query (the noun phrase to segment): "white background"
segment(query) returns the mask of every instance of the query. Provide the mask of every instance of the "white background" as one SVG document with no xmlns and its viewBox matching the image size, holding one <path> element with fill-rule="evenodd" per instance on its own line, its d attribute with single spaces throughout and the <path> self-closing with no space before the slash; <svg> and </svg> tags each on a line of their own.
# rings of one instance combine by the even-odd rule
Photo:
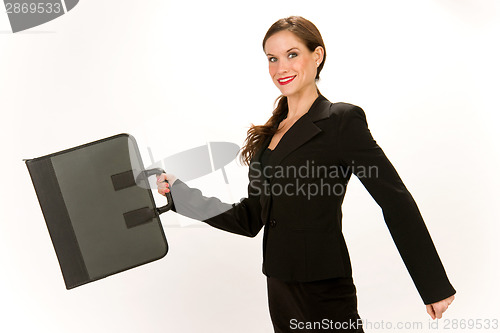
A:
<svg viewBox="0 0 500 333">
<path fill-rule="evenodd" d="M 319 88 L 330 101 L 352 103 L 364 108 L 371 132 L 390 159 L 417 202 L 448 275 L 458 294 L 439 324 L 442 328 L 426 330 L 430 318 L 389 234 L 379 207 L 355 177 L 351 180 L 344 203 L 343 231 L 350 251 L 361 317 L 377 325 L 401 321 L 422 323 L 424 329 L 398 330 L 411 332 L 496 331 L 492 329 L 444 330 L 445 319 L 499 319 L 499 185 L 499 62 L 500 13 L 498 0 L 346 1 L 109 1 L 84 0 L 63 17 L 21 33 L 11 34 L 6 13 L 0 13 L 0 105 L 1 118 L 0 257 L 0 332 L 273 332 L 268 312 L 265 276 L 261 272 L 262 233 L 253 239 L 227 233 L 169 212 L 161 217 L 171 251 L 158 261 L 67 291 L 23 157 L 33 158 L 124 132 L 135 135 L 148 165 L 147 146 L 157 159 L 213 141 L 229 141 L 241 146 L 251 123 L 262 124 L 269 118 L 278 92 L 269 78 L 261 41 L 271 23 L 288 15 L 301 15 L 315 23 L 325 39 L 327 56 Z M 220 171 L 188 183 L 232 203 L 246 195 L 247 168 L 233 161 L 226 168 L 231 185 L 225 186 Z M 393 330 L 365 327 L 365 332 L 388 332 Z M 164 198 L 155 193 L 158 204 Z"/>
</svg>

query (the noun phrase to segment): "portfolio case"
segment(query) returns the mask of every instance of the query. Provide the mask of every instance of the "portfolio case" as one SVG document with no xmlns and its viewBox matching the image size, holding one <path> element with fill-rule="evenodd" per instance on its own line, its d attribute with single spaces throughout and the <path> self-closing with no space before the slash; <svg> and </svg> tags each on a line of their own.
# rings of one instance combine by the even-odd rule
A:
<svg viewBox="0 0 500 333">
<path fill-rule="evenodd" d="M 172 208 L 173 203 L 170 195 L 167 195 L 168 205 L 157 208 L 152 194 L 149 177 L 164 171 L 160 169 L 145 170 L 135 139 L 130 134 L 120 134 L 44 156 L 25 160 L 59 263 L 67 290 L 164 257 L 168 251 L 168 244 L 158 215 Z"/>
</svg>

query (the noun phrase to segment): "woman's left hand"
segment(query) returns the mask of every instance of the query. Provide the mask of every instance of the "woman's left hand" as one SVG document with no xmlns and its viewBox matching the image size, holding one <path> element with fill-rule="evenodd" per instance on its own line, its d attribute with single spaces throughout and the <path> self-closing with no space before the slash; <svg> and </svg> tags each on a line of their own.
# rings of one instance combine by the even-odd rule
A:
<svg viewBox="0 0 500 333">
<path fill-rule="evenodd" d="M 436 318 L 440 319 L 442 318 L 442 314 L 446 311 L 448 307 L 453 301 L 455 297 L 454 295 L 440 301 L 427 305 L 426 304 L 427 313 L 433 318 L 431 319 L 436 319 Z"/>
</svg>

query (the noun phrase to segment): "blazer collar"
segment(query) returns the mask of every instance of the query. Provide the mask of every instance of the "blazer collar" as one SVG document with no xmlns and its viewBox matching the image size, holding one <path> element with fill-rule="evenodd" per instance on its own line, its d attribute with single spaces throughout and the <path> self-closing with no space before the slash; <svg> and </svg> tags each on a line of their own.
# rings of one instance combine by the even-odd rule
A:
<svg viewBox="0 0 500 333">
<path fill-rule="evenodd" d="M 308 111 L 302 117 L 297 120 L 283 136 L 271 155 L 268 163 L 272 165 L 278 165 L 289 154 L 304 144 L 322 131 L 314 122 L 330 117 L 330 108 L 331 102 L 320 94 L 313 103 Z M 265 149 L 267 149 L 272 138 L 269 136 L 255 155 L 256 161 L 260 161 L 261 156 Z M 286 117 L 286 113 L 280 120 L 280 122 Z M 258 164 L 262 167 L 261 163 Z"/>
</svg>

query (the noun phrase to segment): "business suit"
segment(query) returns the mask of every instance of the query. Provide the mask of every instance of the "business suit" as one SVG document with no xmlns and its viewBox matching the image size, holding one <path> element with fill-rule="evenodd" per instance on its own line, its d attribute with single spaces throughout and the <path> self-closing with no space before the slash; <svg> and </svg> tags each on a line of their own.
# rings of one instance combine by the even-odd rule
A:
<svg viewBox="0 0 500 333">
<path fill-rule="evenodd" d="M 231 205 L 222 203 L 219 199 L 204 197 L 199 190 L 190 188 L 179 179 L 171 187 L 175 211 L 187 216 L 204 221 L 210 225 L 226 231 L 253 237 L 264 227 L 263 256 L 263 274 L 286 281 L 314 281 L 337 277 L 350 277 L 352 273 L 349 255 L 341 230 L 342 215 L 341 206 L 345 193 L 345 189 L 352 173 L 357 176 L 383 211 L 384 218 L 392 237 L 424 303 L 431 304 L 455 294 L 455 290 L 449 281 L 421 215 L 415 202 L 394 168 L 372 136 L 368 127 L 364 111 L 360 107 L 346 103 L 331 103 L 321 94 L 314 102 L 308 112 L 298 119 L 282 138 L 270 157 L 269 162 L 273 172 L 262 168 L 260 157 L 272 138 L 269 138 L 251 160 L 249 168 L 248 197 Z M 309 167 L 309 173 L 298 175 L 297 171 L 301 166 L 303 171 Z M 323 174 L 315 173 L 313 166 L 322 167 Z M 314 189 L 323 189 L 321 193 L 313 193 Z M 337 172 L 326 172 L 325 167 Z M 208 218 L 204 213 L 212 212 Z"/>
</svg>

